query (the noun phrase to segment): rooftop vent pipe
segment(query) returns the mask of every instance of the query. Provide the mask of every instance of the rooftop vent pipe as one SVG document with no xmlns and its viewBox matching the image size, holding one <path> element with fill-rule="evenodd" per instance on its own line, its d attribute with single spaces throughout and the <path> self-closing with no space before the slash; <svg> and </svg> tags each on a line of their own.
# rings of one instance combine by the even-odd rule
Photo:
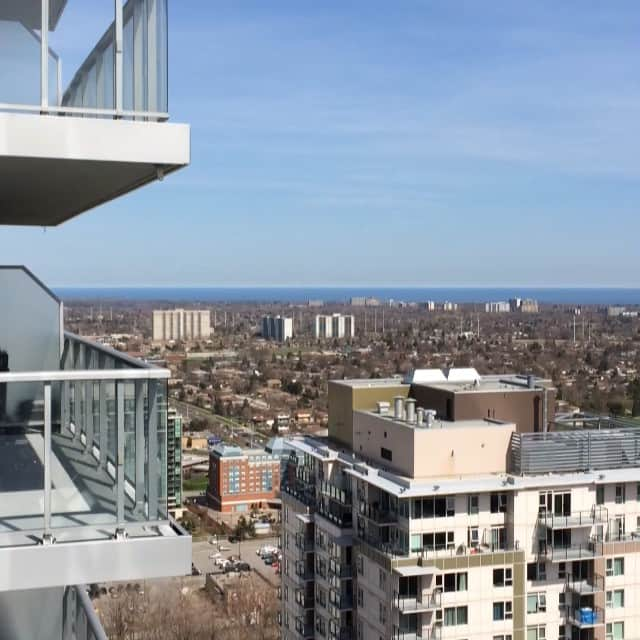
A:
<svg viewBox="0 0 640 640">
<path fill-rule="evenodd" d="M 394 419 L 403 419 L 404 415 L 404 396 L 396 396 L 394 399 Z"/>
<path fill-rule="evenodd" d="M 380 401 L 378 402 L 377 403 L 377 409 L 379 414 L 382 415 L 386 415 L 389 413 L 390 403 L 385 401 Z"/>
<path fill-rule="evenodd" d="M 535 386 L 535 376 L 534 376 L 530 374 L 527 377 L 527 386 L 529 389 L 533 389 Z"/>
<path fill-rule="evenodd" d="M 407 398 L 405 402 L 405 407 L 406 421 L 409 423 L 415 423 L 416 419 L 415 408 L 415 399 L 411 398 Z"/>
<path fill-rule="evenodd" d="M 425 412 L 423 408 L 419 406 L 416 410 L 417 424 L 420 426 L 424 426 L 424 418 Z"/>
<path fill-rule="evenodd" d="M 434 424 L 436 415 L 436 411 L 432 409 L 430 409 L 425 411 L 426 420 L 426 424 L 427 428 L 432 428 Z"/>
</svg>

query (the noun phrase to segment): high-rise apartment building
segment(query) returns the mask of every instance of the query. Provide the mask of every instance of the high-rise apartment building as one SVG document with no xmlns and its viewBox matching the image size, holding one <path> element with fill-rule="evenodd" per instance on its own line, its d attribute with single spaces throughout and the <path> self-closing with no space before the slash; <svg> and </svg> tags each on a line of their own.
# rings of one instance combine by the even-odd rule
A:
<svg viewBox="0 0 640 640">
<path fill-rule="evenodd" d="M 262 337 L 279 342 L 284 342 L 293 337 L 293 318 L 278 315 L 276 316 L 264 316 L 262 319 Z"/>
<path fill-rule="evenodd" d="M 485 311 L 488 313 L 508 313 L 511 309 L 510 303 L 507 301 L 499 301 L 497 302 L 487 302 L 485 305 Z"/>
<path fill-rule="evenodd" d="M 194 310 L 177 309 L 173 310 L 154 310 L 152 324 L 152 338 L 154 342 L 207 340 L 212 336 L 211 315 L 210 310 Z"/>
<path fill-rule="evenodd" d="M 317 315 L 315 318 L 315 329 L 314 334 L 316 339 L 336 338 L 341 339 L 345 338 L 352 339 L 355 334 L 355 321 L 353 315 L 344 315 L 336 313 L 331 315 Z"/>
<path fill-rule="evenodd" d="M 167 415 L 167 499 L 169 512 L 174 514 L 176 510 L 182 507 L 182 430 L 183 418 L 173 407 L 169 407 Z"/>
<path fill-rule="evenodd" d="M 283 638 L 434 639 L 605 640 L 640 636 L 640 608 L 635 605 L 636 584 L 640 576 L 640 545 L 636 532 L 640 526 L 640 431 L 608 419 L 589 422 L 597 429 L 546 426 L 539 432 L 523 429 L 514 421 L 489 417 L 447 419 L 409 393 L 389 399 L 388 387 L 363 380 L 351 387 L 368 391 L 352 409 L 350 447 L 330 440 L 290 439 L 292 453 L 283 489 L 283 570 L 281 623 Z M 507 393 L 502 401 L 519 403 L 523 398 Z"/>
<path fill-rule="evenodd" d="M 189 573 L 191 561 L 191 539 L 168 515 L 167 484 L 167 383 L 170 373 L 64 331 L 62 302 L 24 267 L 0 267 L 0 553 L 0 636 L 5 640 L 107 640 L 84 585 L 112 581 L 134 581 Z M 165 176 L 190 163 L 189 126 L 167 123 L 167 0 L 132 0 L 110 3 L 113 18 L 104 25 L 104 37 L 87 48 L 87 57 L 65 87 L 58 48 L 61 25 L 73 25 L 74 50 L 83 39 L 71 5 L 61 0 L 0 1 L 0 224 L 50 227 Z M 113 228 L 114 241 L 122 230 Z"/>
</svg>

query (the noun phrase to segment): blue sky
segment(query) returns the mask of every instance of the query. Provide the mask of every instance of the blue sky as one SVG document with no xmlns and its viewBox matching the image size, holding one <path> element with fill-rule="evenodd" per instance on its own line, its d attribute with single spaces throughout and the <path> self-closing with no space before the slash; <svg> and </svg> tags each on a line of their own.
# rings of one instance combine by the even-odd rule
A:
<svg viewBox="0 0 640 640">
<path fill-rule="evenodd" d="M 172 0 L 170 7 L 170 110 L 173 121 L 192 124 L 192 166 L 162 182 L 93 211 L 56 229 L 0 229 L 4 263 L 26 263 L 51 285 L 351 285 L 640 285 L 637 264 L 640 229 L 640 64 L 640 8 L 636 2 L 556 1 L 396 0 L 289 0 Z M 75 17 L 94 42 L 106 23 L 95 11 Z"/>
</svg>

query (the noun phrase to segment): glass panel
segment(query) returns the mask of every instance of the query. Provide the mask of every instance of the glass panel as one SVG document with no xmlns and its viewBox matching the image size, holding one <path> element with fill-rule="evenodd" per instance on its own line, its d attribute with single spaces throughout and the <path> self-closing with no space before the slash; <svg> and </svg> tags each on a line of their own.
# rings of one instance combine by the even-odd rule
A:
<svg viewBox="0 0 640 640">
<path fill-rule="evenodd" d="M 6 385 L 0 384 L 0 544 L 28 544 L 29 540 L 21 538 L 17 533 L 21 531 L 32 530 L 42 533 L 44 524 L 44 435 L 43 418 L 44 396 L 43 385 L 39 383 L 11 383 Z"/>
<path fill-rule="evenodd" d="M 87 381 L 67 385 L 61 385 L 62 393 L 61 403 L 63 407 L 67 401 L 66 396 L 69 392 L 75 401 L 69 405 L 79 409 L 70 411 L 70 422 L 65 422 L 66 411 L 62 408 L 60 424 L 52 433 L 52 510 L 51 527 L 58 528 L 111 524 L 116 522 L 116 506 L 115 439 L 109 431 L 115 428 L 115 391 L 113 383 L 100 384 Z M 100 449 L 100 405 L 108 407 L 114 414 L 105 423 L 109 429 L 107 441 L 113 440 L 114 453 L 107 458 Z M 90 365 L 94 362 L 87 348 L 84 364 L 80 359 L 79 367 Z M 101 389 L 106 398 L 100 398 Z"/>
<path fill-rule="evenodd" d="M 40 8 L 33 3 L 25 3 L 24 5 L 35 5 L 30 7 L 20 5 L 23 3 L 13 3 L 13 7 L 1 7 L 0 16 L 0 103 L 28 105 L 39 105 L 41 100 L 40 71 L 40 57 L 41 53 L 40 36 Z"/>
<path fill-rule="evenodd" d="M 95 0 L 90 3 L 75 3 L 64 11 L 55 30 L 50 33 L 49 40 L 52 49 L 62 57 L 64 75 L 62 79 L 62 105 L 71 107 L 93 109 L 114 109 L 115 59 L 114 47 L 115 33 L 115 15 L 113 0 Z"/>
</svg>

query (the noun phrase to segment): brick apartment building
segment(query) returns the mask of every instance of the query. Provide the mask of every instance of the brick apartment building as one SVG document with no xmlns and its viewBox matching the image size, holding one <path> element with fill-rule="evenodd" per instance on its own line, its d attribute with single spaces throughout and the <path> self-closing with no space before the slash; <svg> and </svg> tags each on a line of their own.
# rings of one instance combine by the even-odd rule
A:
<svg viewBox="0 0 640 640">
<path fill-rule="evenodd" d="M 207 494 L 207 503 L 211 508 L 224 512 L 248 512 L 253 507 L 262 507 L 274 501 L 280 492 L 280 455 L 271 454 L 261 449 L 242 449 L 236 446 L 221 443 L 213 447 L 210 452 L 209 479 Z"/>
</svg>

